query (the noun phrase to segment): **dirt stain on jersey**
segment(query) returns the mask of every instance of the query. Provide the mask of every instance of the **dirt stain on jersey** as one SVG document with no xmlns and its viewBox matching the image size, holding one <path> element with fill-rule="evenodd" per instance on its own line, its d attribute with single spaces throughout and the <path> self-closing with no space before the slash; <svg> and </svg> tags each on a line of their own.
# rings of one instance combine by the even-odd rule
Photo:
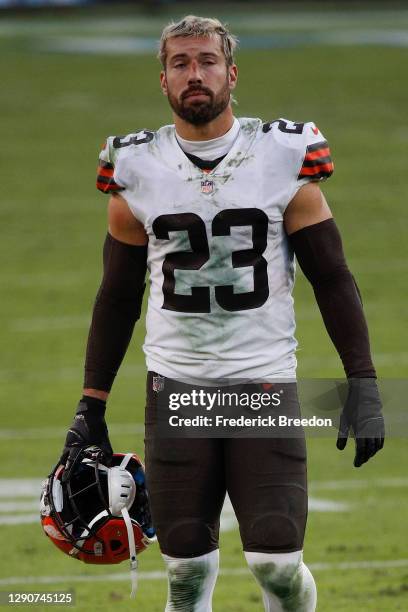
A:
<svg viewBox="0 0 408 612">
<path fill-rule="evenodd" d="M 238 151 L 235 156 L 230 159 L 227 163 L 226 166 L 229 168 L 236 167 L 240 165 L 242 163 L 243 159 L 242 155 L 243 155 L 241 151 Z"/>
<path fill-rule="evenodd" d="M 239 312 L 226 311 L 218 305 L 215 297 L 214 286 L 234 286 L 234 293 L 243 293 L 253 290 L 250 281 L 241 273 L 244 271 L 231 267 L 231 253 L 234 249 L 228 237 L 218 237 L 212 239 L 210 245 L 210 259 L 201 269 L 201 280 L 203 285 L 210 287 L 211 303 L 211 313 L 198 313 L 183 317 L 180 332 L 188 339 L 191 349 L 201 355 L 203 359 L 217 359 L 227 351 L 230 338 L 242 334 L 242 319 Z M 190 286 L 194 286 L 196 271 L 191 272 L 191 276 L 184 270 L 177 280 L 179 284 L 175 289 L 188 294 Z M 248 274 L 253 274 L 251 269 Z"/>
<path fill-rule="evenodd" d="M 243 133 L 248 136 L 254 134 L 257 130 L 259 126 L 259 120 L 251 120 L 244 122 L 240 122 L 240 128 Z"/>
</svg>

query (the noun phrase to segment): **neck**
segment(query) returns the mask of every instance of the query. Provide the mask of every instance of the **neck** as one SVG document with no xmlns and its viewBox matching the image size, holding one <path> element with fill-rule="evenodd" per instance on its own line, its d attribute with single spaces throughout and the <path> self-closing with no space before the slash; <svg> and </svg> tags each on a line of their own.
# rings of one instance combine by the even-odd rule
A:
<svg viewBox="0 0 408 612">
<path fill-rule="evenodd" d="M 182 119 L 177 115 L 173 113 L 175 128 L 178 135 L 186 140 L 199 141 L 211 140 L 222 136 L 230 130 L 233 124 L 234 118 L 231 106 L 229 105 L 221 114 L 212 121 L 203 125 L 196 126 L 189 123 Z"/>
</svg>

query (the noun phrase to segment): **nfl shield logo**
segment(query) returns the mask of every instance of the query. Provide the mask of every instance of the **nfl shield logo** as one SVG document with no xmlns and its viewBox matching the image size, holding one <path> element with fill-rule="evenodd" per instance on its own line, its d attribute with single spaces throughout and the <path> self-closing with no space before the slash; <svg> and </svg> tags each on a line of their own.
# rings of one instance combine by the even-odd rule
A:
<svg viewBox="0 0 408 612">
<path fill-rule="evenodd" d="M 153 376 L 152 387 L 153 391 L 157 393 L 163 390 L 164 386 L 164 377 L 157 375 L 158 376 Z"/>
<path fill-rule="evenodd" d="M 201 192 L 205 194 L 209 194 L 213 192 L 214 182 L 211 180 L 206 179 L 201 181 Z"/>
</svg>

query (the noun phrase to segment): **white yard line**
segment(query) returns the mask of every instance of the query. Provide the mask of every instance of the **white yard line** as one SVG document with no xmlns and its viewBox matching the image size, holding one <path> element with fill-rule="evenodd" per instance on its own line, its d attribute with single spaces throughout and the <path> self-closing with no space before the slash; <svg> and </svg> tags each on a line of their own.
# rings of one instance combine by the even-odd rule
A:
<svg viewBox="0 0 408 612">
<path fill-rule="evenodd" d="M 29 524 L 35 524 L 35 523 L 39 524 L 39 515 L 40 517 L 39 511 L 35 514 L 25 514 L 17 515 L 19 514 L 8 515 L 4 516 L 0 515 L 0 526 L 14 525 Z"/>
<path fill-rule="evenodd" d="M 0 500 L 10 499 L 14 500 L 18 498 L 36 498 L 38 501 L 40 497 L 42 479 L 15 479 L 11 478 L 9 479 L 0 479 Z"/>
<path fill-rule="evenodd" d="M 309 496 L 308 501 L 308 508 L 309 512 L 346 512 L 350 510 L 352 506 L 352 504 L 324 499 Z"/>
<path fill-rule="evenodd" d="M 15 512 L 21 512 L 38 511 L 39 505 L 38 499 L 38 495 L 36 495 L 36 499 L 20 501 L 2 501 L 0 496 L 0 513 Z"/>
<path fill-rule="evenodd" d="M 42 480 L 38 479 L 0 479 L 0 525 L 35 524 L 39 522 L 39 500 Z M 401 477 L 372 479 L 316 481 L 309 482 L 309 488 L 313 495 L 309 496 L 309 512 L 346 512 L 352 509 L 353 505 L 349 503 L 316 497 L 313 493 L 322 491 L 330 491 L 384 488 L 402 488 L 408 486 L 408 478 Z M 238 527 L 234 511 L 228 496 L 227 495 L 221 517 L 221 531 L 230 531 Z M 38 508 L 38 512 L 34 514 L 32 510 Z"/>
<path fill-rule="evenodd" d="M 403 477 L 391 478 L 382 478 L 362 480 L 340 480 L 318 481 L 311 481 L 308 487 L 312 490 L 340 490 L 381 487 L 388 488 L 408 487 L 408 478 Z M 42 480 L 37 478 L 33 479 L 19 479 L 8 478 L 4 479 L 0 479 L 0 500 L 22 498 L 39 497 L 39 493 Z"/>
<path fill-rule="evenodd" d="M 2 479 L 0 482 L 0 526 L 27 524 L 39 524 L 39 500 L 41 488 L 41 481 L 37 479 Z M 351 509 L 351 505 L 347 503 L 312 497 L 309 497 L 308 504 L 310 512 L 346 512 Z M 227 494 L 221 516 L 221 531 L 224 532 L 236 529 L 238 525 L 230 499 Z M 35 514 L 31 510 L 38 510 Z"/>
<path fill-rule="evenodd" d="M 86 582 L 102 582 L 129 581 L 129 572 L 121 573 L 110 573 L 99 575 L 89 575 L 35 576 L 16 576 L 0 579 L 0 587 L 22 584 L 60 584 Z M 403 568 L 408 566 L 408 559 L 393 559 L 391 560 L 367 560 L 351 562 L 329 563 L 326 562 L 308 563 L 310 570 L 314 572 L 323 571 L 341 571 L 371 569 L 398 568 Z M 142 571 L 138 573 L 139 580 L 166 580 L 166 573 L 162 571 L 154 571 L 144 572 Z M 220 574 L 224 576 L 239 576 L 250 575 L 249 569 L 243 567 L 241 568 L 220 568 Z"/>
</svg>

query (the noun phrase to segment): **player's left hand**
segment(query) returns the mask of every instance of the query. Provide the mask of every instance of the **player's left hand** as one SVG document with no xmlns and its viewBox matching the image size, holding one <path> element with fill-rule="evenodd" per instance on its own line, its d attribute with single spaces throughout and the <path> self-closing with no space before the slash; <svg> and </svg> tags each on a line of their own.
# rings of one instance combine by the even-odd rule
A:
<svg viewBox="0 0 408 612">
<path fill-rule="evenodd" d="M 347 399 L 340 417 L 339 431 L 337 441 L 337 449 L 344 450 L 351 428 L 355 439 L 355 451 L 354 466 L 359 467 L 366 462 L 379 450 L 383 447 L 385 432 L 384 419 L 382 413 L 382 405 L 377 385 L 376 378 L 349 378 L 349 387 Z"/>
</svg>

